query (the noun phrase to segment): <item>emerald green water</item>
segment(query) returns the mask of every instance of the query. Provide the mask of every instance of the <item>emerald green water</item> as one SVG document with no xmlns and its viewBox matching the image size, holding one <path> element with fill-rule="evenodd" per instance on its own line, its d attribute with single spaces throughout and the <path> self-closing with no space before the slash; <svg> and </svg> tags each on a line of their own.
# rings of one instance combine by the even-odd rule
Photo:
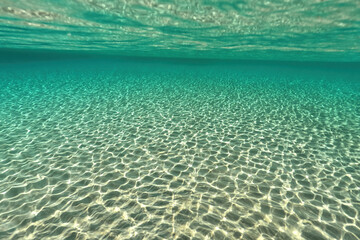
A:
<svg viewBox="0 0 360 240">
<path fill-rule="evenodd" d="M 226 239 L 263 240 L 360 240 L 360 1 L 356 0 L 224 0 L 0 0 L 0 239 L 133 240 L 151 239 L 178 240 Z"/>
<path fill-rule="evenodd" d="M 79 59 L 16 61 L 0 63 L 0 239 L 358 239 L 360 230 L 360 107 L 359 64 L 331 64 L 268 62 L 239 62 L 137 59 Z"/>
</svg>

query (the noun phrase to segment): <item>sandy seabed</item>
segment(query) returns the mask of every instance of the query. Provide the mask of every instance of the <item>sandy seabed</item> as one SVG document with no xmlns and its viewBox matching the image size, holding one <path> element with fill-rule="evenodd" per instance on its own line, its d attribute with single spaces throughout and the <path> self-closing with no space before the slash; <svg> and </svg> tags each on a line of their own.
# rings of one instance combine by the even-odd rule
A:
<svg viewBox="0 0 360 240">
<path fill-rule="evenodd" d="M 22 64 L 2 64 L 0 80 L 0 239 L 310 239 L 360 239 L 360 81 L 340 72 L 277 66 L 220 66 L 168 64 L 104 63 L 96 64 L 84 62 L 79 66 L 70 62 Z"/>
</svg>

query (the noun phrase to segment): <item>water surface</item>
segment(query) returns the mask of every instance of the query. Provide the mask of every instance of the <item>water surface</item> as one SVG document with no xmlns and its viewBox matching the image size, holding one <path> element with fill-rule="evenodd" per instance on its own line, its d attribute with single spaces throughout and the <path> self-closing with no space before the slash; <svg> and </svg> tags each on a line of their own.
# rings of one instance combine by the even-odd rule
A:
<svg viewBox="0 0 360 240">
<path fill-rule="evenodd" d="M 360 0 L 334 0 L 330 1 L 316 0 L 197 0 L 66 0 L 59 1 L 39 0 L 1 0 L 0 5 L 0 48 L 23 49 L 87 51 L 134 56 L 178 57 L 236 59 L 320 61 L 360 61 Z"/>
</svg>

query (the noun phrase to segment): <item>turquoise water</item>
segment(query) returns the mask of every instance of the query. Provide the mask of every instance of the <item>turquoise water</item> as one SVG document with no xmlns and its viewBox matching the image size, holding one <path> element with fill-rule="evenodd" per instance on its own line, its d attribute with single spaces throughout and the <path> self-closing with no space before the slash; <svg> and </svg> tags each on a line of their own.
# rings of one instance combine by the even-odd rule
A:
<svg viewBox="0 0 360 240">
<path fill-rule="evenodd" d="M 234 239 L 257 240 L 272 239 L 307 240 L 338 239 L 345 240 L 360 239 L 360 2 L 352 0 L 332 1 L 311 0 L 243 1 L 76 0 L 61 1 L 39 0 L 1 0 L 0 5 L 0 239 L 166 239 Z"/>
<path fill-rule="evenodd" d="M 60 0 L 1 0 L 0 5 L 0 48 L 19 49 L 86 51 L 135 56 L 239 59 L 321 61 L 360 61 L 360 1 L 356 0 L 244 0 Z"/>
</svg>

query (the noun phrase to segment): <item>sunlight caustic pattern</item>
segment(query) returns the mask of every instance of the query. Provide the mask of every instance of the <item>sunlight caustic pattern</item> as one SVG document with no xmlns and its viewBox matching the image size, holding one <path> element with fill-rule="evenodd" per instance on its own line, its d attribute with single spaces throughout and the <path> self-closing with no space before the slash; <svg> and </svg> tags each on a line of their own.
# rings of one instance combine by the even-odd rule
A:
<svg viewBox="0 0 360 240">
<path fill-rule="evenodd" d="M 101 63 L 75 62 L 30 63 L 19 65 L 1 64 L 0 87 L 0 238 L 5 239 L 277 239 L 359 239 L 360 233 L 360 111 L 360 84 L 358 80 L 331 72 L 308 71 L 306 67 L 264 66 L 260 68 L 249 65 L 235 66 L 193 66 L 186 64 L 147 63 L 142 65 L 121 62 Z"/>
</svg>

